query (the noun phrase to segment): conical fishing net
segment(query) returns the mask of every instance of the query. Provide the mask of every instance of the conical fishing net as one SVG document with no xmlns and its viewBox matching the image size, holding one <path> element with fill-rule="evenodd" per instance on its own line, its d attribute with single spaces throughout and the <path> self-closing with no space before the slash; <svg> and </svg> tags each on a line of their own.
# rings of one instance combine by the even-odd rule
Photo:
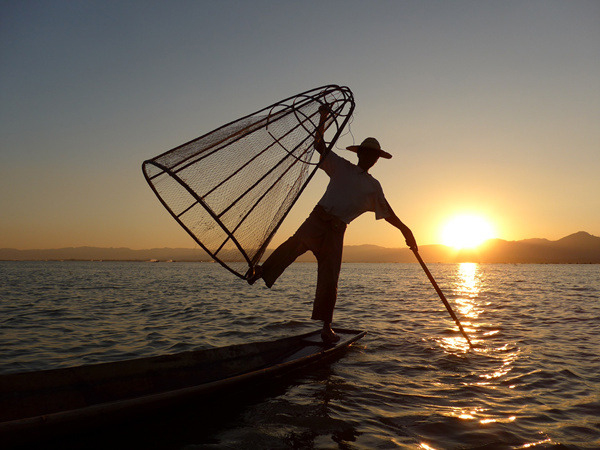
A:
<svg viewBox="0 0 600 450">
<path fill-rule="evenodd" d="M 327 145 L 328 150 L 332 147 L 352 115 L 354 104 L 352 93 L 348 88 L 331 85 L 311 90 L 279 102 L 226 125 L 143 163 L 143 172 L 149 184 L 164 206 L 197 243 L 217 261 L 233 273 L 243 278 L 248 270 L 259 262 L 273 236 L 317 169 L 319 156 L 314 147 L 315 136 L 320 116 L 318 110 L 321 105 L 328 105 L 331 112 L 325 124 L 327 135 L 335 134 Z"/>
</svg>

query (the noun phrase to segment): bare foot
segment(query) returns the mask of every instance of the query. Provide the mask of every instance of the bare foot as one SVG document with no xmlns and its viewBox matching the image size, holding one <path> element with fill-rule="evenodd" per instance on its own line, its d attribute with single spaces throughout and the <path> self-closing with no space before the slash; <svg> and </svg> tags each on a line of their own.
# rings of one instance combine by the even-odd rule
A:
<svg viewBox="0 0 600 450">
<path fill-rule="evenodd" d="M 323 341 L 323 342 L 331 344 L 338 342 L 340 338 L 332 329 L 330 325 L 325 325 L 322 330 L 321 333 L 321 337 Z"/>
<path fill-rule="evenodd" d="M 248 283 L 248 284 L 253 285 L 258 279 L 262 278 L 263 271 L 262 266 L 258 265 L 257 266 L 250 268 L 246 274 L 246 279 Z"/>
</svg>

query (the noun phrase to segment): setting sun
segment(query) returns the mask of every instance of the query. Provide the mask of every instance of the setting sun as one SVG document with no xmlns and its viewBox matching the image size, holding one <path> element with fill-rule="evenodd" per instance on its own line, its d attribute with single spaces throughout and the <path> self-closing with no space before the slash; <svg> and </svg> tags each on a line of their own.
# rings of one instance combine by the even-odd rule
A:
<svg viewBox="0 0 600 450">
<path fill-rule="evenodd" d="M 444 226 L 442 233 L 442 244 L 453 247 L 457 249 L 468 248 L 474 248 L 491 238 L 495 237 L 495 232 L 491 224 L 485 219 L 479 216 L 471 215 L 460 215 L 449 220 Z"/>
</svg>

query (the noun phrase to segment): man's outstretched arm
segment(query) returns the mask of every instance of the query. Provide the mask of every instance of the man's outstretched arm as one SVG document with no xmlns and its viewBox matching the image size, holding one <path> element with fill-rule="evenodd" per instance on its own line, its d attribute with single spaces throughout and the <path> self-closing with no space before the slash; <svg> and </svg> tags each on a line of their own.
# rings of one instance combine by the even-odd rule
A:
<svg viewBox="0 0 600 450">
<path fill-rule="evenodd" d="M 416 241 L 412 232 L 397 216 L 391 207 L 388 202 L 388 207 L 391 213 L 391 215 L 385 219 L 389 223 L 401 231 L 405 239 L 406 245 L 412 249 L 410 250 L 418 251 L 418 247 Z"/>
<path fill-rule="evenodd" d="M 324 133 L 324 128 L 326 120 L 329 115 L 330 111 L 329 107 L 323 104 L 319 109 L 320 118 L 318 127 L 316 131 L 314 144 L 315 148 L 322 157 L 326 151 L 326 146 L 323 135 Z"/>
</svg>

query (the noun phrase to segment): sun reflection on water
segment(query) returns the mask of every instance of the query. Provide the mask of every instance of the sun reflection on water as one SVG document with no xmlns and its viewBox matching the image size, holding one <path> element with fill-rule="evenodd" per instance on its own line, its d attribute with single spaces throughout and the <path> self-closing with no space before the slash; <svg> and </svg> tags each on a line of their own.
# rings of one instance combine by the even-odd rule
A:
<svg viewBox="0 0 600 450">
<path fill-rule="evenodd" d="M 477 263 L 462 263 L 459 264 L 454 293 L 457 297 L 456 303 L 460 312 L 463 316 L 473 320 L 477 319 L 483 311 L 477 302 L 481 288 L 480 271 Z"/>
<path fill-rule="evenodd" d="M 439 339 L 439 341 L 445 350 L 450 353 L 464 353 L 469 350 L 469 346 L 465 338 L 461 335 L 462 336 L 450 337 L 444 337 Z"/>
<path fill-rule="evenodd" d="M 421 442 L 419 447 L 425 450 L 435 450 L 437 449 L 425 443 Z"/>
<path fill-rule="evenodd" d="M 454 279 L 454 284 L 452 292 L 454 299 L 454 304 L 462 325 L 473 342 L 478 326 L 476 322 L 479 317 L 484 311 L 479 302 L 479 297 L 482 282 L 478 263 L 459 263 Z M 447 336 L 439 340 L 443 348 L 450 353 L 463 352 L 469 351 L 469 346 L 463 336 Z"/>
<path fill-rule="evenodd" d="M 478 295 L 479 289 L 479 279 L 475 277 L 478 273 L 478 263 L 460 263 L 458 270 L 459 281 L 463 291 L 471 292 Z"/>
<path fill-rule="evenodd" d="M 465 420 L 477 420 L 481 424 L 485 425 L 491 423 L 507 423 L 512 422 L 516 420 L 516 416 L 513 415 L 505 417 L 490 417 L 490 412 L 488 409 L 480 407 L 473 408 L 458 408 L 454 411 L 449 414 L 450 416 Z"/>
<path fill-rule="evenodd" d="M 502 385 L 513 368 L 520 351 L 515 348 L 511 349 L 507 343 L 497 343 L 501 330 L 485 321 L 485 313 L 491 304 L 485 297 L 486 290 L 484 269 L 478 263 L 462 263 L 457 266 L 453 275 L 454 284 L 450 293 L 453 304 L 464 328 L 471 340 L 478 347 L 476 359 L 469 357 L 471 364 L 466 373 L 461 379 L 463 386 L 467 389 L 475 388 L 496 391 L 515 387 Z M 495 423 L 512 423 L 517 421 L 517 416 L 513 411 L 476 406 L 463 406 L 452 406 L 446 411 L 445 415 L 467 421 L 478 423 L 481 427 L 490 426 Z M 456 335 L 451 337 L 441 337 L 438 342 L 448 354 L 469 353 L 468 345 L 462 336 Z"/>
</svg>

